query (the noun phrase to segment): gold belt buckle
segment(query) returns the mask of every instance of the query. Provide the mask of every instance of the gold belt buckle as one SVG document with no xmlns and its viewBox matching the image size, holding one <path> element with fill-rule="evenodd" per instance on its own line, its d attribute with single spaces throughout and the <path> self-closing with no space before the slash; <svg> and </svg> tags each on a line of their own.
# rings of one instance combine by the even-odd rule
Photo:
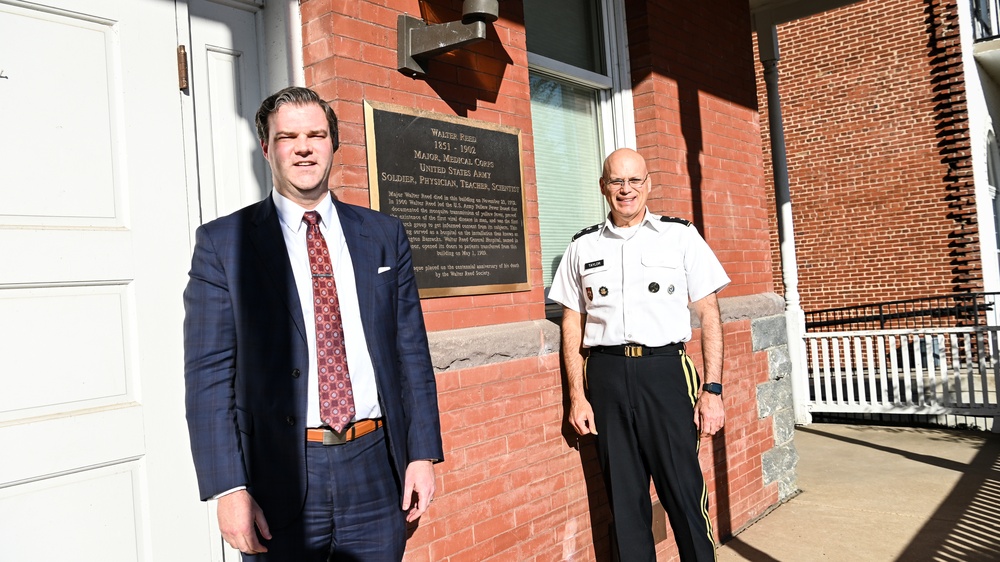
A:
<svg viewBox="0 0 1000 562">
<path fill-rule="evenodd" d="M 330 429 L 324 429 L 323 438 L 323 445 L 338 445 L 346 443 L 347 441 L 346 437 L 349 429 L 345 429 L 342 433 L 338 433 Z"/>
<path fill-rule="evenodd" d="M 625 357 L 642 357 L 642 345 L 635 345 L 625 344 Z"/>
</svg>

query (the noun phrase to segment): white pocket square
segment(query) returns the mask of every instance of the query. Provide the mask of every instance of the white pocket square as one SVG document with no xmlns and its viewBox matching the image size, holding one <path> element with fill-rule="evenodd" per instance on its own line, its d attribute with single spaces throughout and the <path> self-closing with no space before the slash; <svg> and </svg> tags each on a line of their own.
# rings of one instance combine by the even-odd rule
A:
<svg viewBox="0 0 1000 562">
<path fill-rule="evenodd" d="M 391 267 L 387 266 L 381 266 L 383 267 L 379 267 L 377 271 L 377 274 L 381 274 L 391 269 Z"/>
</svg>

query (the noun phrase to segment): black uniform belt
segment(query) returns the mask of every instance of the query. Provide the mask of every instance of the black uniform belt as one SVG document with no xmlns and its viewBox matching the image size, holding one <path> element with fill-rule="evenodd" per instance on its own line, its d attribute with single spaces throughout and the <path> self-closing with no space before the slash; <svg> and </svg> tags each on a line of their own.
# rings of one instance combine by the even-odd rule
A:
<svg viewBox="0 0 1000 562">
<path fill-rule="evenodd" d="M 653 355 L 675 354 L 684 350 L 684 342 L 679 342 L 657 347 L 651 347 L 635 344 L 628 344 L 613 346 L 595 346 L 590 348 L 591 353 L 592 352 L 631 357 L 639 357 Z"/>
</svg>

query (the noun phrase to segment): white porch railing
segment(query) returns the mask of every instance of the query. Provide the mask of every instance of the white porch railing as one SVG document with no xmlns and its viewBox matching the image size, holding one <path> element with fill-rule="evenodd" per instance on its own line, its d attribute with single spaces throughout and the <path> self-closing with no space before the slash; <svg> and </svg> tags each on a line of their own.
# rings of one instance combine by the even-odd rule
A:
<svg viewBox="0 0 1000 562">
<path fill-rule="evenodd" d="M 804 336 L 808 364 L 805 383 L 809 392 L 809 411 L 816 412 L 1000 416 L 997 391 L 1000 366 L 997 358 L 999 326 L 962 327 L 810 333 Z"/>
</svg>

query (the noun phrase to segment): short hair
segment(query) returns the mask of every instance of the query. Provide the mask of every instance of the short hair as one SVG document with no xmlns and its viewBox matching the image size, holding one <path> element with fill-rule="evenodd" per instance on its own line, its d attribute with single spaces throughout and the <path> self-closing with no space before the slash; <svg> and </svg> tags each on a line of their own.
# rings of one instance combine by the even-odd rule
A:
<svg viewBox="0 0 1000 562">
<path fill-rule="evenodd" d="M 292 86 L 281 90 L 265 99 L 261 104 L 256 114 L 255 123 L 258 137 L 261 143 L 267 143 L 269 136 L 269 117 L 280 109 L 285 104 L 301 105 L 316 104 L 322 108 L 326 116 L 334 151 L 339 147 L 338 121 L 334 111 L 316 92 L 308 88 Z"/>
</svg>

